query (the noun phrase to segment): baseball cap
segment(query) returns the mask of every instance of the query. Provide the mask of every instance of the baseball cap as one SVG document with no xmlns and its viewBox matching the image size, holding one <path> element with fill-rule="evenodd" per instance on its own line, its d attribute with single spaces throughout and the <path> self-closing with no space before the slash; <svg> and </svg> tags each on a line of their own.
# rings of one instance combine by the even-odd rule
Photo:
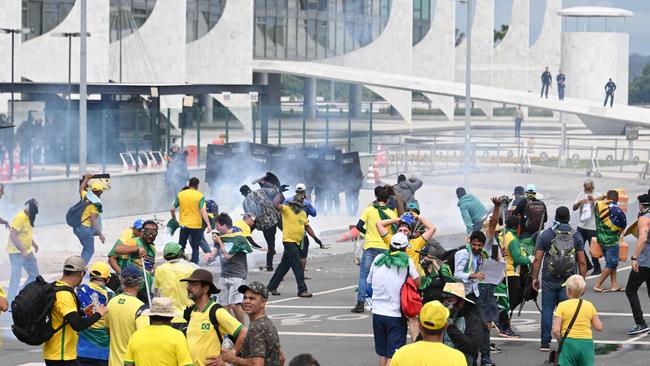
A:
<svg viewBox="0 0 650 366">
<path fill-rule="evenodd" d="M 129 277 L 140 278 L 143 276 L 142 269 L 139 268 L 134 265 L 130 264 L 123 268 L 120 274 L 123 277 Z"/>
<path fill-rule="evenodd" d="M 106 279 L 110 277 L 110 268 L 108 264 L 104 262 L 98 261 L 97 261 L 89 268 L 89 272 L 92 277 L 96 277 L 104 279 Z"/>
<path fill-rule="evenodd" d="M 425 303 L 420 312 L 419 316 L 419 320 L 422 327 L 432 330 L 438 330 L 443 328 L 447 325 L 447 321 L 449 316 L 449 311 L 440 301 L 437 300 Z"/>
<path fill-rule="evenodd" d="M 64 263 L 64 270 L 66 271 L 77 272 L 86 271 L 86 264 L 84 260 L 79 256 L 73 256 L 67 258 Z"/>
<path fill-rule="evenodd" d="M 412 210 L 419 214 L 420 213 L 419 204 L 416 202 L 411 202 L 406 205 L 406 209 L 407 211 Z"/>
<path fill-rule="evenodd" d="M 637 198 L 640 204 L 645 205 L 650 205 L 650 194 L 641 194 L 643 195 L 639 195 Z"/>
<path fill-rule="evenodd" d="M 526 188 L 526 192 L 536 192 L 536 186 L 533 184 L 528 184 Z"/>
<path fill-rule="evenodd" d="M 421 250 L 415 251 L 418 253 L 424 256 L 436 256 L 436 248 L 435 248 L 431 245 L 425 245 Z"/>
<path fill-rule="evenodd" d="M 395 233 L 392 238 L 390 245 L 395 248 L 400 249 L 404 248 L 408 246 L 408 239 L 406 235 L 402 233 Z"/>
<path fill-rule="evenodd" d="M 306 185 L 303 183 L 298 183 L 295 190 L 298 191 L 305 191 L 306 189 Z"/>
<path fill-rule="evenodd" d="M 139 230 L 141 230 L 143 226 L 144 222 L 144 220 L 142 219 L 136 219 L 132 225 L 132 228 Z"/>
<path fill-rule="evenodd" d="M 268 299 L 269 293 L 269 292 L 266 286 L 261 283 L 257 281 L 254 281 L 247 285 L 241 285 L 238 289 L 239 293 L 245 294 L 245 292 L 249 290 L 257 294 L 262 296 L 264 299 Z"/>
<path fill-rule="evenodd" d="M 182 248 L 178 243 L 174 242 L 169 242 L 165 244 L 164 249 L 163 256 L 166 258 L 170 256 L 173 257 L 177 256 L 182 250 Z"/>
</svg>

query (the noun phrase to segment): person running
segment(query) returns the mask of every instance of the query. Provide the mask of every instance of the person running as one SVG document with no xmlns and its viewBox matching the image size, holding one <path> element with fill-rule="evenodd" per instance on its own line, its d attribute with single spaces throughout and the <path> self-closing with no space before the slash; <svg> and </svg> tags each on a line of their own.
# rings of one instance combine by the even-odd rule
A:
<svg viewBox="0 0 650 366">
<path fill-rule="evenodd" d="M 195 264 L 186 260 L 183 256 L 183 252 L 181 246 L 177 243 L 173 242 L 169 242 L 164 246 L 163 258 L 167 261 L 156 268 L 156 274 L 153 285 L 156 296 L 161 297 L 166 297 L 172 299 L 174 306 L 176 312 L 182 313 L 187 307 L 193 304 L 188 298 L 185 286 L 180 280 L 189 277 L 198 266 Z M 175 329 L 183 330 L 188 324 L 181 315 L 174 317 L 171 323 Z"/>
<path fill-rule="evenodd" d="M 182 332 L 171 327 L 171 322 L 175 315 L 173 302 L 170 298 L 157 297 L 152 300 L 151 308 L 144 311 L 143 314 L 149 317 L 151 325 L 145 327 L 134 332 L 131 336 L 129 340 L 124 358 L 124 366 L 153 366 L 166 365 L 191 366 L 195 365 L 192 360 L 188 348 L 188 344 Z"/>
<path fill-rule="evenodd" d="M 622 210 L 618 206 L 618 192 L 615 190 L 608 191 L 604 200 L 599 200 L 595 202 L 596 222 L 597 240 L 602 249 L 605 259 L 605 268 L 596 281 L 594 285 L 593 290 L 598 293 L 609 291 L 616 292 L 625 290 L 617 284 L 617 269 L 619 261 L 619 252 L 620 248 L 619 243 L 621 235 L 627 226 L 626 217 Z M 602 288 L 603 282 L 609 277 L 612 285 L 608 291 Z"/>
<path fill-rule="evenodd" d="M 399 195 L 403 204 L 402 211 L 406 211 L 406 207 L 410 204 L 413 203 L 417 204 L 417 201 L 414 196 L 416 191 L 420 189 L 423 184 L 422 180 L 415 177 L 410 177 L 407 179 L 406 175 L 400 174 L 397 179 L 397 184 L 393 188 L 396 194 Z"/>
<path fill-rule="evenodd" d="M 206 366 L 211 360 L 220 356 L 224 337 L 229 336 L 233 342 L 235 351 L 240 350 L 247 332 L 245 327 L 225 309 L 212 300 L 211 295 L 220 293 L 214 283 L 212 273 L 204 269 L 196 269 L 190 277 L 180 280 L 187 283 L 187 291 L 189 299 L 193 301 L 193 305 L 185 310 L 183 316 L 188 322 L 186 334 L 191 358 L 195 366 Z"/>
<path fill-rule="evenodd" d="M 266 272 L 274 272 L 273 261 L 275 253 L 275 236 L 280 218 L 280 216 L 274 206 L 273 201 L 279 191 L 276 186 L 260 182 L 261 189 L 253 191 L 246 185 L 240 186 L 240 192 L 244 198 L 242 205 L 245 212 L 251 212 L 255 217 L 255 229 L 262 231 L 267 245 L 266 264 Z"/>
<path fill-rule="evenodd" d="M 548 98 L 548 92 L 552 82 L 552 76 L 550 72 L 548 67 L 545 67 L 545 71 L 542 73 L 541 77 L 542 87 L 540 95 L 540 97 L 544 97 L 545 96 L 547 100 Z"/>
<path fill-rule="evenodd" d="M 628 278 L 625 292 L 632 311 L 635 326 L 628 330 L 628 335 L 636 335 L 648 332 L 650 329 L 644 319 L 643 313 L 637 292 L 641 286 L 645 281 L 649 296 L 650 298 L 650 247 L 648 244 L 648 233 L 650 230 L 650 194 L 638 195 L 639 207 L 638 232 L 638 238 L 635 250 L 631 257 L 631 264 L 632 270 Z"/>
<path fill-rule="evenodd" d="M 564 100 L 566 81 L 566 77 L 560 68 L 558 75 L 556 76 L 556 80 L 558 92 L 558 99 L 560 100 Z"/>
<path fill-rule="evenodd" d="M 251 253 L 252 249 L 249 243 L 241 232 L 234 232 L 232 220 L 227 213 L 222 213 L 217 216 L 215 225 L 219 235 L 213 235 L 213 239 L 216 245 L 210 257 L 217 256 L 217 246 L 220 250 L 221 270 L 218 285 L 219 290 L 218 299 L 219 304 L 231 312 L 240 323 L 243 323 L 245 318 L 242 306 L 243 295 L 238 290 L 243 284 L 248 275 L 248 267 L 247 254 Z"/>
<path fill-rule="evenodd" d="M 94 237 L 98 236 L 101 242 L 105 243 L 105 238 L 102 232 L 101 216 L 103 212 L 103 206 L 100 198 L 105 188 L 104 184 L 99 181 L 95 181 L 89 184 L 89 180 L 93 177 L 91 173 L 85 173 L 79 188 L 79 194 L 82 200 L 87 201 L 87 205 L 83 211 L 81 217 L 81 224 L 73 228 L 73 232 L 82 246 L 81 256 L 87 264 L 92 257 L 95 249 L 94 245 Z"/>
<path fill-rule="evenodd" d="M 584 247 L 584 241 L 578 232 L 574 232 L 569 224 L 570 218 L 569 208 L 561 206 L 556 209 L 555 220 L 556 224 L 540 233 L 536 243 L 532 274 L 532 288 L 538 291 L 542 289 L 541 343 L 540 350 L 544 352 L 550 352 L 551 332 L 553 317 L 553 311 L 559 303 L 567 299 L 567 295 L 562 286 L 565 281 L 572 275 L 577 273 L 584 277 L 586 270 Z M 541 285 L 539 277 L 541 267 Z M 560 265 L 567 262 L 568 266 Z"/>
<path fill-rule="evenodd" d="M 14 218 L 11 223 L 9 237 L 7 243 L 7 250 L 11 267 L 11 272 L 8 290 L 8 299 L 9 303 L 13 302 L 19 289 L 28 283 L 34 281 L 39 274 L 38 262 L 34 254 L 38 252 L 39 247 L 33 238 L 33 228 L 35 219 L 38 212 L 38 202 L 34 199 L 29 199 L 23 208 Z M 20 283 L 23 268 L 27 273 L 27 278 L 21 287 Z"/>
<path fill-rule="evenodd" d="M 108 365 L 110 340 L 106 325 L 106 316 L 95 323 L 89 328 L 79 332 L 79 339 L 77 347 L 78 362 L 80 366 L 104 366 Z M 106 306 L 111 298 L 116 294 L 106 286 L 110 277 L 110 268 L 107 263 L 97 261 L 89 269 L 90 280 L 88 284 L 82 284 L 76 290 L 76 295 L 81 307 L 84 308 L 90 305 L 99 305 Z"/>
<path fill-rule="evenodd" d="M 135 260 L 138 259 L 141 254 L 139 250 L 128 254 L 116 255 L 116 248 L 121 245 L 135 245 L 135 239 L 141 237 L 144 220 L 140 219 L 136 219 L 130 228 L 125 229 L 115 243 L 108 255 L 108 263 L 115 273 L 119 274 L 124 267 Z"/>
<path fill-rule="evenodd" d="M 432 237 L 436 230 L 435 226 L 421 216 L 414 216 L 411 214 L 404 214 L 402 218 L 388 219 L 377 222 L 377 231 L 383 239 L 386 244 L 390 245 L 393 236 L 386 228 L 392 225 L 397 225 L 397 233 L 403 233 L 409 240 L 409 244 L 405 251 L 414 264 L 419 276 L 423 276 L 424 272 L 420 266 L 419 256 L 418 252 L 425 246 L 427 241 Z M 412 339 L 417 337 L 419 329 L 416 317 L 408 318 L 409 331 Z M 416 238 L 411 238 L 411 225 L 417 222 L 421 223 L 426 229 L 424 233 Z"/>
<path fill-rule="evenodd" d="M 589 179 L 584 181 L 583 186 L 583 191 L 579 193 L 573 206 L 573 211 L 579 211 L 579 223 L 577 226 L 577 230 L 585 241 L 588 248 L 591 244 L 593 238 L 597 236 L 596 225 L 596 217 L 595 203 L 600 194 L 595 191 L 594 182 Z M 587 272 L 593 268 L 592 275 L 598 275 L 602 272 L 599 260 L 600 259 L 591 257 L 591 262 L 587 256 L 586 258 L 587 264 Z"/>
<path fill-rule="evenodd" d="M 616 84 L 615 84 L 611 78 L 610 77 L 607 83 L 606 83 L 604 88 L 606 93 L 606 97 L 603 105 L 605 108 L 609 99 L 610 102 L 610 107 L 613 107 L 614 99 L 614 94 L 617 88 Z"/>
<path fill-rule="evenodd" d="M 248 285 L 241 285 L 238 290 L 243 296 L 243 306 L 244 312 L 248 315 L 250 322 L 247 334 L 243 341 L 241 349 L 236 353 L 232 350 L 222 350 L 221 358 L 224 362 L 234 365 L 275 366 L 284 365 L 285 357 L 281 347 L 280 340 L 277 330 L 271 319 L 266 315 L 265 308 L 269 295 L 268 289 L 261 283 L 257 281 L 253 281 Z"/>
<path fill-rule="evenodd" d="M 80 316 L 78 304 L 74 289 L 80 285 L 85 275 L 87 269 L 84 259 L 78 255 L 65 259 L 63 267 L 63 277 L 59 280 L 55 281 L 54 285 L 63 289 L 56 292 L 55 299 L 51 309 L 50 319 L 53 329 L 58 329 L 50 339 L 43 343 L 42 354 L 46 366 L 78 366 L 77 357 L 78 332 L 85 330 L 97 322 L 108 312 L 107 307 L 103 305 L 86 307 L 82 310 L 93 315 L 85 317 Z"/>
<path fill-rule="evenodd" d="M 199 183 L 199 179 L 193 176 L 189 181 L 189 189 L 183 190 L 178 193 L 170 210 L 171 218 L 179 223 L 181 230 L 180 229 L 179 243 L 184 251 L 189 239 L 192 250 L 191 261 L 198 264 L 200 243 L 203 236 L 203 221 L 207 227 L 207 232 L 212 232 L 212 227 L 206 209 L 206 201 L 202 193 L 198 191 Z M 176 221 L 176 209 L 179 208 L 179 217 Z"/>
<path fill-rule="evenodd" d="M 466 192 L 465 188 L 459 186 L 456 190 L 456 195 L 458 199 L 457 205 L 459 209 L 468 235 L 474 231 L 481 230 L 482 227 L 487 215 L 488 211 L 478 198 L 473 195 Z"/>
<path fill-rule="evenodd" d="M 416 342 L 405 346 L 396 351 L 391 362 L 391 366 L 466 366 L 467 362 L 463 353 L 455 349 L 444 344 L 443 340 L 450 312 L 440 301 L 435 301 L 424 304 L 419 316 L 419 326 L 422 340 Z"/>
<path fill-rule="evenodd" d="M 543 201 L 537 198 L 536 186 L 533 184 L 528 184 L 525 191 L 526 199 L 519 202 L 515 209 L 514 214 L 519 216 L 521 232 L 519 236 L 522 239 L 531 238 L 535 234 L 541 231 L 548 219 L 547 208 Z"/>
<path fill-rule="evenodd" d="M 361 233 L 365 235 L 363 250 L 360 262 L 359 277 L 357 293 L 357 301 L 355 307 L 350 310 L 354 313 L 362 313 L 365 311 L 364 306 L 366 295 L 367 279 L 370 268 L 376 256 L 384 252 L 388 247 L 378 233 L 376 223 L 381 220 L 398 217 L 395 210 L 388 208 L 387 204 L 390 196 L 383 186 L 377 186 L 374 190 L 376 200 L 364 210 L 355 228 Z"/>
<path fill-rule="evenodd" d="M 524 119 L 524 113 L 520 105 L 518 105 L 514 112 L 515 132 L 515 138 L 520 138 L 521 136 L 521 126 Z"/>
<path fill-rule="evenodd" d="M 585 294 L 586 283 L 584 278 L 579 275 L 572 275 L 566 282 L 566 292 L 568 299 L 558 304 L 554 313 L 552 333 L 554 338 L 558 341 L 558 365 L 567 366 L 585 366 L 594 365 L 595 356 L 592 329 L 599 332 L 603 331 L 603 325 L 593 304 L 587 300 L 580 298 Z"/>
<path fill-rule="evenodd" d="M 373 335 L 374 334 L 375 353 L 380 357 L 380 366 L 389 365 L 395 351 L 406 344 L 407 328 L 407 323 L 402 313 L 400 299 L 401 290 L 407 276 L 413 279 L 418 288 L 420 284 L 420 278 L 413 262 L 405 252 L 408 245 L 408 237 L 402 233 L 397 233 L 392 236 L 389 249 L 375 258 L 370 268 L 367 281 L 372 290 Z"/>
<path fill-rule="evenodd" d="M 108 303 L 107 307 L 109 312 L 106 318 L 106 327 L 110 335 L 109 366 L 124 366 L 124 356 L 126 352 L 129 339 L 135 331 L 149 325 L 149 319 L 142 314 L 146 306 L 137 296 L 143 280 L 143 274 L 141 269 L 133 265 L 127 265 L 120 274 L 120 281 L 122 285 L 122 293 L 112 298 Z"/>
<path fill-rule="evenodd" d="M 279 192 L 274 201 L 275 207 L 282 216 L 282 226 L 284 251 L 281 261 L 267 286 L 272 295 L 279 296 L 280 294 L 277 290 L 286 273 L 291 269 L 296 279 L 298 290 L 297 297 L 310 298 L 313 296 L 308 290 L 304 277 L 304 272 L 300 258 L 299 247 L 304 237 L 306 230 L 311 231 L 304 208 L 304 195 L 296 195 L 293 200 L 286 204 L 282 204 L 282 194 Z"/>
</svg>

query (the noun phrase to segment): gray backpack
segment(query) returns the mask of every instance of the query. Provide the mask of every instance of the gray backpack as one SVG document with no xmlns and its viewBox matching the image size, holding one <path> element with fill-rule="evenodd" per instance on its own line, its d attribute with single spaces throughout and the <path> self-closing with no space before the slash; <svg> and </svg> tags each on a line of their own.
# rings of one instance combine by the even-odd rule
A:
<svg viewBox="0 0 650 366">
<path fill-rule="evenodd" d="M 555 237 L 551 243 L 551 247 L 547 254 L 546 258 L 549 273 L 559 277 L 567 277 L 574 273 L 576 262 L 575 255 L 576 253 L 574 239 L 571 231 L 555 230 Z"/>
</svg>

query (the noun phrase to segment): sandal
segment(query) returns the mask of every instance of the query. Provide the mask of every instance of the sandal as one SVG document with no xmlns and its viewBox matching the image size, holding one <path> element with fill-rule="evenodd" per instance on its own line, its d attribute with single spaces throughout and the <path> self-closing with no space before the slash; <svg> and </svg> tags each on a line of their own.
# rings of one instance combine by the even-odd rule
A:
<svg viewBox="0 0 650 366">
<path fill-rule="evenodd" d="M 613 288 L 608 291 L 609 292 L 624 292 L 625 290 L 625 288 L 621 287 L 619 287 L 615 289 Z"/>
<path fill-rule="evenodd" d="M 608 290 L 596 287 L 593 287 L 593 291 L 596 293 L 604 293 L 608 291 Z"/>
</svg>

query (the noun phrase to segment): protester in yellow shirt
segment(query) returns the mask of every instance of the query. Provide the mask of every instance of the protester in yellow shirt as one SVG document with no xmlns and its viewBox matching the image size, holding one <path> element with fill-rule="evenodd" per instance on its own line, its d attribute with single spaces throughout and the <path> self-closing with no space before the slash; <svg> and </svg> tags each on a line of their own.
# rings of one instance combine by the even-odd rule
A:
<svg viewBox="0 0 650 366">
<path fill-rule="evenodd" d="M 308 290 L 305 282 L 304 273 L 304 269 L 301 262 L 300 253 L 300 246 L 303 240 L 306 230 L 313 236 L 315 236 L 308 224 L 307 215 L 304 210 L 304 195 L 296 195 L 293 200 L 283 204 L 282 194 L 278 193 L 275 198 L 274 203 L 277 210 L 281 212 L 282 218 L 283 245 L 284 249 L 283 256 L 267 286 L 272 295 L 276 296 L 281 295 L 277 290 L 281 282 L 290 269 L 292 270 L 296 280 L 298 290 L 297 297 L 309 298 L 313 296 Z"/>
<path fill-rule="evenodd" d="M 7 297 L 2 287 L 0 287 L 0 313 L 5 312 L 8 310 L 8 304 Z M 2 337 L 0 337 L 0 348 L 2 345 Z"/>
<path fill-rule="evenodd" d="M 555 311 L 554 315 L 552 331 L 553 336 L 560 344 L 558 351 L 559 355 L 558 364 L 565 366 L 570 366 L 593 365 L 595 357 L 592 329 L 600 332 L 604 329 L 596 310 L 592 303 L 580 298 L 585 294 L 586 283 L 584 278 L 579 275 L 573 275 L 565 282 L 568 299 L 559 303 Z M 575 321 L 567 335 L 567 329 L 577 311 L 577 315 Z"/>
<path fill-rule="evenodd" d="M 56 291 L 56 299 L 52 307 L 51 316 L 53 329 L 59 329 L 52 337 L 43 344 L 42 354 L 46 365 L 59 365 L 63 361 L 71 361 L 70 364 L 76 364 L 77 352 L 78 332 L 88 328 L 101 319 L 108 311 L 106 307 L 102 305 L 95 307 L 91 305 L 84 309 L 84 313 L 95 311 L 92 315 L 82 318 L 79 313 L 74 289 L 81 284 L 86 272 L 85 261 L 79 256 L 74 256 L 66 259 L 64 263 L 62 279 L 55 282 Z"/>
<path fill-rule="evenodd" d="M 187 283 L 187 290 L 188 296 L 195 304 L 186 310 L 184 316 L 188 323 L 186 335 L 191 358 L 195 366 L 206 366 L 208 358 L 215 358 L 221 354 L 221 342 L 226 335 L 230 336 L 234 343 L 236 352 L 240 349 L 246 334 L 246 328 L 227 311 L 211 299 L 211 295 L 219 292 L 213 281 L 212 273 L 204 269 L 196 269 L 190 277 L 182 280 Z"/>
<path fill-rule="evenodd" d="M 364 210 L 356 226 L 357 230 L 365 235 L 364 248 L 360 263 L 357 297 L 357 302 L 351 312 L 356 313 L 361 313 L 365 312 L 364 303 L 366 295 L 367 279 L 371 266 L 376 256 L 388 249 L 388 245 L 386 245 L 377 231 L 376 223 L 382 220 L 398 217 L 395 210 L 388 208 L 387 205 L 390 195 L 384 186 L 377 186 L 374 191 L 376 201 Z"/>
<path fill-rule="evenodd" d="M 238 220 L 233 223 L 233 231 L 239 230 L 246 238 L 249 242 L 253 248 L 258 249 L 262 251 L 266 251 L 266 249 L 257 244 L 252 237 L 252 231 L 254 230 L 255 220 L 255 216 L 252 212 L 248 212 L 244 214 L 242 219 Z"/>
<path fill-rule="evenodd" d="M 192 305 L 192 301 L 188 298 L 185 284 L 181 280 L 189 277 L 198 266 L 186 260 L 182 256 L 182 249 L 180 245 L 174 242 L 170 242 L 165 245 L 163 257 L 167 262 L 157 267 L 154 285 L 156 296 L 166 297 L 172 299 L 175 311 L 181 313 L 188 307 Z M 181 330 L 185 328 L 187 323 L 182 316 L 176 316 L 171 323 L 173 328 Z"/>
<path fill-rule="evenodd" d="M 124 366 L 134 365 L 141 366 L 191 366 L 196 365 L 191 359 L 188 348 L 188 344 L 182 332 L 171 327 L 171 322 L 172 318 L 178 315 L 174 310 L 174 306 L 171 299 L 163 297 L 157 297 L 152 299 L 150 309 L 145 310 L 144 314 L 149 316 L 152 324 L 142 329 L 138 330 L 131 335 L 124 358 Z"/>
<path fill-rule="evenodd" d="M 436 230 L 436 227 L 421 216 L 415 216 L 411 213 L 407 213 L 400 218 L 382 220 L 376 223 L 377 231 L 387 245 L 390 245 L 393 235 L 386 229 L 392 225 L 397 225 L 397 232 L 404 234 L 409 240 L 409 245 L 406 249 L 406 252 L 413 262 L 420 277 L 424 276 L 424 272 L 420 264 L 419 256 L 419 252 L 425 246 L 427 241 L 432 237 Z M 411 339 L 415 339 L 419 333 L 417 318 L 408 318 L 409 331 Z M 416 238 L 412 238 L 411 224 L 415 224 L 419 222 L 427 229 L 424 233 Z"/>
<path fill-rule="evenodd" d="M 202 219 L 207 227 L 207 232 L 211 232 L 212 228 L 206 208 L 206 201 L 202 193 L 198 191 L 199 183 L 199 179 L 193 176 L 189 181 L 189 188 L 182 190 L 178 193 L 170 210 L 172 220 L 178 221 L 181 228 L 179 236 L 179 242 L 184 252 L 188 239 L 189 239 L 192 250 L 191 261 L 198 264 L 199 260 L 199 250 L 201 241 L 203 238 L 203 232 Z M 176 220 L 176 208 L 179 208 L 179 219 Z"/>
<path fill-rule="evenodd" d="M 81 224 L 73 228 L 73 232 L 79 240 L 82 247 L 81 256 L 88 265 L 94 253 L 94 236 L 98 236 L 101 242 L 105 243 L 105 238 L 102 232 L 101 216 L 103 211 L 102 203 L 100 198 L 103 192 L 106 187 L 100 181 L 95 181 L 90 184 L 88 184 L 93 175 L 88 173 L 84 175 L 79 188 L 79 193 L 82 200 L 86 200 L 89 204 L 85 208 L 81 216 Z"/>
<path fill-rule="evenodd" d="M 38 203 L 35 199 L 31 199 L 25 203 L 24 208 L 12 220 L 10 233 L 7 242 L 7 249 L 11 266 L 11 273 L 8 291 L 8 301 L 11 303 L 14 299 L 18 291 L 23 267 L 26 271 L 28 276 L 23 286 L 28 283 L 34 281 L 39 274 L 38 264 L 34 253 L 38 252 L 39 247 L 33 239 L 33 227 L 36 215 L 38 212 Z"/>
<path fill-rule="evenodd" d="M 148 325 L 149 321 L 147 317 L 141 315 L 145 307 L 143 302 L 136 297 L 143 281 L 143 274 L 141 269 L 133 265 L 129 265 L 124 268 L 120 274 L 120 278 L 123 288 L 123 292 L 110 300 L 108 304 L 108 308 L 109 312 L 106 318 L 106 326 L 110 336 L 109 366 L 122 366 L 124 362 L 124 357 L 130 337 L 136 330 L 141 329 Z"/>
<path fill-rule="evenodd" d="M 464 354 L 455 349 L 443 344 L 443 338 L 449 316 L 449 310 L 437 300 L 425 304 L 420 312 L 419 321 L 419 326 L 422 336 L 422 340 L 402 347 L 395 352 L 391 360 L 391 366 L 467 366 L 467 362 Z"/>
</svg>

